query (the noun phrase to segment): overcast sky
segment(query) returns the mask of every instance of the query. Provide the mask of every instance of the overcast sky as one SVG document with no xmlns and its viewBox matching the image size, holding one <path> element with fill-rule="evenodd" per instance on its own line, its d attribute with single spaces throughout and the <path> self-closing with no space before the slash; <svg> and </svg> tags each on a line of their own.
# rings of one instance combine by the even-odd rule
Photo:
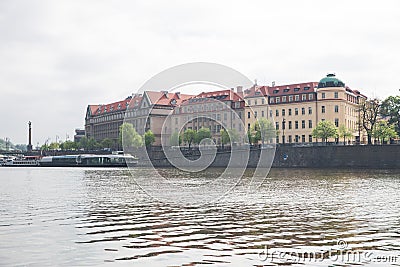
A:
<svg viewBox="0 0 400 267">
<path fill-rule="evenodd" d="M 398 93 L 400 86 L 400 1 L 395 1 L 241 1 L 98 1 L 40 1 L 0 0 L 0 138 L 9 137 L 13 143 L 27 143 L 27 121 L 33 121 L 33 144 L 43 144 L 48 137 L 54 142 L 57 134 L 63 140 L 67 133 L 72 139 L 74 128 L 84 128 L 84 117 L 87 105 L 117 101 L 129 95 L 154 75 L 168 68 L 179 64 L 202 61 L 223 64 L 233 68 L 261 84 L 271 84 L 272 80 L 279 84 L 318 81 L 329 72 L 334 72 L 351 88 L 360 90 L 369 96 L 384 98 Z"/>
</svg>

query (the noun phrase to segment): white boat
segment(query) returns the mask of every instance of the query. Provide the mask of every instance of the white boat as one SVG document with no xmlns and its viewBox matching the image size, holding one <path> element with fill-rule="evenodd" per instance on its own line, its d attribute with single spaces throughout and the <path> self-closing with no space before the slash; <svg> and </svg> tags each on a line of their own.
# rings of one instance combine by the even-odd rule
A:
<svg viewBox="0 0 400 267">
<path fill-rule="evenodd" d="M 37 157 L 31 157 L 27 156 L 29 157 L 20 158 L 10 157 L 6 159 L 3 159 L 1 166 L 8 167 L 34 167 L 39 166 L 39 162 Z"/>
<path fill-rule="evenodd" d="M 119 167 L 132 166 L 138 164 L 138 159 L 130 155 L 125 154 L 125 155 L 116 154 L 98 155 L 84 154 L 82 155 L 75 155 L 53 156 L 47 156 L 42 158 L 39 162 L 40 166 L 49 167 Z"/>
</svg>

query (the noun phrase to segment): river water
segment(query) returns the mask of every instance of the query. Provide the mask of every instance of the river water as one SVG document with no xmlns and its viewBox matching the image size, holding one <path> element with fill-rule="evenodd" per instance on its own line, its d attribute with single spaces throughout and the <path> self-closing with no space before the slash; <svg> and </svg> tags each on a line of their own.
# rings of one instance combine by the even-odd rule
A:
<svg viewBox="0 0 400 267">
<path fill-rule="evenodd" d="M 250 194 L 242 194 L 240 185 L 218 202 L 208 205 L 187 207 L 180 205 L 164 204 L 140 190 L 135 181 L 135 176 L 146 177 L 146 169 L 139 169 L 132 174 L 125 169 L 43 168 L 5 168 L 0 168 L 0 266 L 98 266 L 102 265 L 145 266 L 271 266 L 279 265 L 332 266 L 364 265 L 369 266 L 400 266 L 400 170 L 321 170 L 299 169 L 272 169 L 262 186 Z M 170 179 L 185 179 L 187 185 L 200 178 L 195 176 L 187 175 L 183 178 L 172 169 L 162 169 L 163 173 L 171 175 Z M 207 170 L 207 177 L 213 177 L 219 170 Z M 245 173 L 245 178 L 252 176 L 250 171 Z"/>
</svg>

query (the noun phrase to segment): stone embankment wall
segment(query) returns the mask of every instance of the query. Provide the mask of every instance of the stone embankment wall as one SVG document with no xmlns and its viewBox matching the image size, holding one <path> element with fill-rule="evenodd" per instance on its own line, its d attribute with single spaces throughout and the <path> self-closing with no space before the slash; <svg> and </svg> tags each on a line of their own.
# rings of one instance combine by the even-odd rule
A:
<svg viewBox="0 0 400 267">
<path fill-rule="evenodd" d="M 264 153 L 262 165 L 266 165 L 273 160 L 272 167 L 295 168 L 392 168 L 400 168 L 400 145 L 361 145 L 359 146 L 316 146 L 304 147 L 282 146 L 277 146 L 275 153 L 271 152 L 270 148 L 262 149 L 251 149 L 249 154 L 246 150 L 235 150 L 235 162 L 239 165 L 246 161 L 249 168 L 255 168 L 259 162 L 260 153 Z M 156 167 L 172 167 L 162 150 L 153 149 L 149 154 L 152 164 Z M 217 153 L 215 158 L 211 165 L 213 167 L 227 167 L 232 156 L 229 151 L 222 151 Z M 197 149 L 190 151 L 183 151 L 184 156 L 191 160 L 199 159 L 200 153 Z M 140 158 L 140 165 L 145 166 L 150 163 L 142 156 L 144 151 L 137 151 L 136 155 Z M 232 166 L 236 166 L 234 161 Z"/>
</svg>

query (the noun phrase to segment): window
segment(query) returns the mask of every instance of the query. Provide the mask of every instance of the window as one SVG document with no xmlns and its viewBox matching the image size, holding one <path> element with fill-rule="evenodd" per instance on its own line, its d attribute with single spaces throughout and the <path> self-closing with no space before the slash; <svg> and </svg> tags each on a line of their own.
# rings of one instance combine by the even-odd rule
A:
<svg viewBox="0 0 400 267">
<path fill-rule="evenodd" d="M 285 116 L 286 110 L 284 109 L 282 109 L 282 116 Z"/>
<path fill-rule="evenodd" d="M 270 110 L 270 117 L 274 116 L 273 115 L 273 111 L 271 110 Z"/>
<path fill-rule="evenodd" d="M 302 135 L 302 141 L 304 144 L 305 140 L 305 135 Z"/>
<path fill-rule="evenodd" d="M 251 100 L 248 100 L 248 104 L 250 107 L 251 103 Z"/>
<path fill-rule="evenodd" d="M 257 99 L 256 101 L 255 99 L 255 105 L 259 104 L 258 103 Z"/>
<path fill-rule="evenodd" d="M 280 116 L 279 115 L 279 110 L 277 108 L 276 113 L 276 117 Z"/>
<path fill-rule="evenodd" d="M 304 87 L 304 91 L 306 91 L 310 89 L 310 87 Z"/>
<path fill-rule="evenodd" d="M 325 106 L 321 106 L 322 111 L 320 112 L 325 113 Z"/>
<path fill-rule="evenodd" d="M 251 113 L 249 112 L 248 111 L 248 116 L 246 117 L 250 118 L 251 117 Z"/>
<path fill-rule="evenodd" d="M 337 113 L 339 112 L 339 107 L 340 106 L 336 105 L 334 107 L 334 112 Z"/>
<path fill-rule="evenodd" d="M 288 115 L 291 116 L 292 114 L 292 109 L 288 109 Z"/>
<path fill-rule="evenodd" d="M 296 143 L 299 142 L 299 136 L 297 135 L 295 135 L 295 141 Z"/>
<path fill-rule="evenodd" d="M 247 126 L 248 130 L 249 132 L 251 127 L 250 123 L 248 123 L 248 124 L 248 128 Z"/>
<path fill-rule="evenodd" d="M 284 89 L 285 94 L 287 91 L 288 93 L 290 89 L 286 89 L 288 88 Z"/>
<path fill-rule="evenodd" d="M 288 142 L 291 143 L 292 143 L 292 135 L 289 135 Z"/>
<path fill-rule="evenodd" d="M 298 115 L 298 108 L 295 108 L 295 115 Z"/>
<path fill-rule="evenodd" d="M 308 107 L 308 114 L 312 114 L 312 107 Z"/>
<path fill-rule="evenodd" d="M 257 118 L 257 111 L 254 112 L 254 117 Z"/>
<path fill-rule="evenodd" d="M 297 92 L 301 89 L 299 88 L 294 88 L 294 91 Z"/>
<path fill-rule="evenodd" d="M 276 103 L 280 103 L 280 97 L 276 97 Z"/>
<path fill-rule="evenodd" d="M 308 123 L 308 128 L 312 129 L 310 128 L 314 127 L 312 125 L 312 120 L 309 120 Z"/>
<path fill-rule="evenodd" d="M 288 128 L 291 129 L 292 129 L 292 121 L 289 121 Z"/>
<path fill-rule="evenodd" d="M 309 135 L 309 142 L 312 143 L 313 142 L 312 137 L 313 139 L 312 135 Z"/>
<path fill-rule="evenodd" d="M 274 98 L 272 96 L 270 99 L 270 103 L 274 103 Z"/>
<path fill-rule="evenodd" d="M 287 97 L 286 96 L 282 96 L 282 102 L 286 102 L 287 101 Z"/>
<path fill-rule="evenodd" d="M 279 91 L 280 90 L 273 90 L 273 94 L 277 94 Z"/>
<path fill-rule="evenodd" d="M 295 129 L 298 129 L 299 124 L 298 121 L 295 121 Z"/>
<path fill-rule="evenodd" d="M 293 96 L 291 94 L 289 97 L 289 102 L 292 102 L 293 100 Z"/>
<path fill-rule="evenodd" d="M 335 118 L 335 126 L 338 127 L 339 127 L 339 119 L 337 118 Z"/>
<path fill-rule="evenodd" d="M 324 91 L 321 96 L 323 100 L 324 99 L 326 98 L 326 95 Z"/>
<path fill-rule="evenodd" d="M 262 110 L 262 117 L 266 116 L 265 115 L 264 110 Z"/>
<path fill-rule="evenodd" d="M 313 100 L 313 94 L 309 94 L 309 100 Z"/>
<path fill-rule="evenodd" d="M 305 115 L 305 108 L 303 106 L 302 111 L 302 115 Z"/>
<path fill-rule="evenodd" d="M 264 97 L 261 101 L 262 105 L 266 104 L 265 103 L 265 101 Z"/>
<path fill-rule="evenodd" d="M 279 122 L 276 122 L 275 125 L 275 129 L 278 130 L 279 130 Z"/>
<path fill-rule="evenodd" d="M 338 92 L 334 92 L 334 98 L 338 98 Z"/>
<path fill-rule="evenodd" d="M 295 95 L 295 101 L 299 101 L 299 95 Z"/>
<path fill-rule="evenodd" d="M 302 101 L 308 100 L 307 99 L 306 100 L 307 96 L 306 94 L 302 94 Z"/>
<path fill-rule="evenodd" d="M 305 127 L 305 120 L 302 120 L 302 129 L 305 129 L 306 125 Z"/>
</svg>

